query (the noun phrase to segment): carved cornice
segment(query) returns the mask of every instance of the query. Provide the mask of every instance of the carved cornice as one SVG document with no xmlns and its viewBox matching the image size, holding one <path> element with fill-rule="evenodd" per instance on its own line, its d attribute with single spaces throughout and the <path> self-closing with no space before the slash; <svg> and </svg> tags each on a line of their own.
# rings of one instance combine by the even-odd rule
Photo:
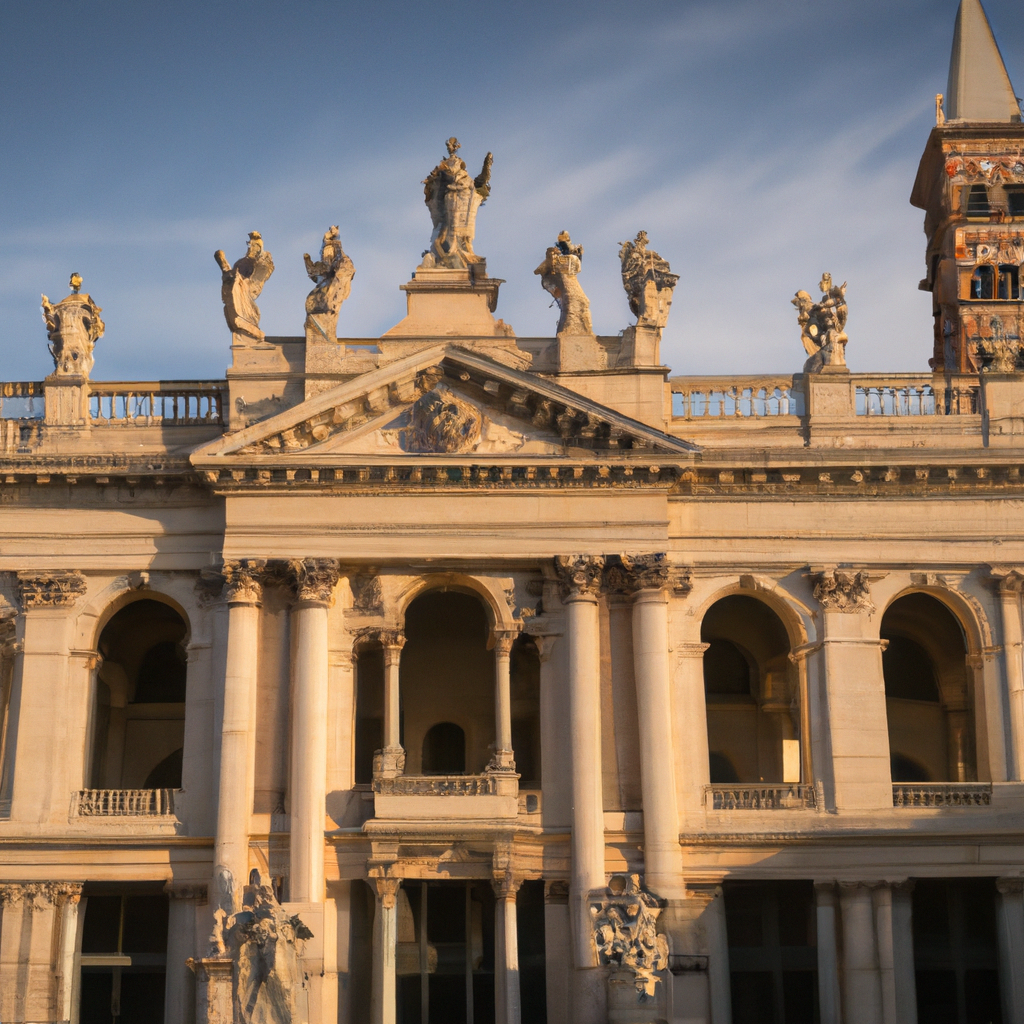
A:
<svg viewBox="0 0 1024 1024">
<path fill-rule="evenodd" d="M 340 570 L 338 560 L 329 558 L 309 558 L 311 559 L 294 560 L 289 563 L 294 582 L 296 597 L 298 601 L 324 604 L 329 605 L 333 603 L 334 591 L 340 577 Z"/>
<path fill-rule="evenodd" d="M 554 557 L 554 566 L 558 580 L 562 601 L 578 600 L 595 597 L 600 593 L 606 560 L 603 555 L 560 555 Z"/>
<path fill-rule="evenodd" d="M 85 578 L 81 573 L 74 571 L 40 573 L 30 572 L 17 572 L 18 590 L 21 603 L 25 609 L 67 607 L 73 606 L 81 595 L 86 594 L 87 586 Z"/>
<path fill-rule="evenodd" d="M 870 597 L 869 575 L 865 572 L 835 569 L 812 574 L 814 597 L 825 610 L 846 613 L 855 613 L 861 611 L 873 612 L 875 609 Z"/>
<path fill-rule="evenodd" d="M 257 559 L 247 559 L 236 561 L 229 561 L 224 563 L 221 571 L 224 579 L 224 598 L 227 603 L 244 604 L 258 604 L 262 601 L 264 561 Z"/>
</svg>

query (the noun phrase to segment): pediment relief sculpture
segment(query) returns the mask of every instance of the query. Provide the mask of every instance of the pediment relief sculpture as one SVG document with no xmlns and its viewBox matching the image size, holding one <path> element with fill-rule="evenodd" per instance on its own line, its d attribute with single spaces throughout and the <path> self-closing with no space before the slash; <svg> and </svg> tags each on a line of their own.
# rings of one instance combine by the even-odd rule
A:
<svg viewBox="0 0 1024 1024">
<path fill-rule="evenodd" d="M 95 343 L 104 333 L 105 325 L 100 317 L 101 309 L 92 299 L 89 294 L 80 292 L 82 277 L 74 272 L 70 279 L 71 294 L 56 304 L 52 304 L 44 293 L 40 299 L 49 342 L 49 349 L 54 361 L 54 377 L 74 376 L 88 377 L 94 365 L 93 351 Z"/>
</svg>

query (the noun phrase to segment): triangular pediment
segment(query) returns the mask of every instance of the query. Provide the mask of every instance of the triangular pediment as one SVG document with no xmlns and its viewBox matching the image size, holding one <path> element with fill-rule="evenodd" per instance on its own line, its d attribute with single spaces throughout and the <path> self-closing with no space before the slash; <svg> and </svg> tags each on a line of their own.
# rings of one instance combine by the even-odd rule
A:
<svg viewBox="0 0 1024 1024">
<path fill-rule="evenodd" d="M 411 456 L 516 457 L 599 456 L 668 455 L 690 460 L 697 448 L 538 376 L 509 368 L 485 356 L 450 345 L 441 345 L 416 353 L 354 378 L 271 418 L 221 438 L 192 453 L 194 465 L 287 463 L 300 454 L 305 462 L 312 457 L 373 459 Z"/>
</svg>

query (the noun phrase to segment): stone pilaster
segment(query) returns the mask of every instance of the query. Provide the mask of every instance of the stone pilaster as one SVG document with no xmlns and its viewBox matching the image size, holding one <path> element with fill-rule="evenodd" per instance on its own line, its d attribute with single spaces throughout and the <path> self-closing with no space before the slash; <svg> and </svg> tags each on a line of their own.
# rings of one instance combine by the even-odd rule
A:
<svg viewBox="0 0 1024 1024">
<path fill-rule="evenodd" d="M 397 895 L 402 879 L 387 875 L 380 875 L 371 879 L 376 897 L 376 910 L 373 927 L 371 1024 L 395 1024 L 396 1018 L 397 909 Z"/>
</svg>

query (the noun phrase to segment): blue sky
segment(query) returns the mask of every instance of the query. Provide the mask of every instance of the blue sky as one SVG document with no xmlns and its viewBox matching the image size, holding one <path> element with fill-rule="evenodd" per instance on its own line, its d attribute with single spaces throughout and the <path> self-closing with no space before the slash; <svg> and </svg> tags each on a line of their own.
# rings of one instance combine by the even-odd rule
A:
<svg viewBox="0 0 1024 1024">
<path fill-rule="evenodd" d="M 420 184 L 455 133 L 472 173 L 493 150 L 492 195 L 479 214 L 476 245 L 492 275 L 505 279 L 497 312 L 522 336 L 552 335 L 557 316 L 533 271 L 561 228 L 586 247 L 582 277 L 598 333 L 614 334 L 631 322 L 618 274 L 617 243 L 643 229 L 680 278 L 662 355 L 678 374 L 798 371 L 804 357 L 790 299 L 798 288 L 813 290 L 823 269 L 849 284 L 848 362 L 855 371 L 924 370 L 932 348 L 929 297 L 916 289 L 924 270 L 922 216 L 907 200 L 934 115 L 934 93 L 944 91 L 957 0 L 728 0 L 631 3 L 295 2 L 115 3 L 0 0 L 0 324 L 5 380 L 39 379 L 51 370 L 38 296 L 63 297 L 73 269 L 103 309 L 108 331 L 97 347 L 96 379 L 221 377 L 229 356 L 214 249 L 239 257 L 249 230 L 260 229 L 277 267 L 260 300 L 267 334 L 299 335 L 308 286 L 301 260 L 334 222 L 358 270 L 337 328 L 343 337 L 376 337 L 403 317 L 405 283 L 428 242 L 430 223 Z M 1024 92 L 1024 27 L 1019 0 L 985 0 L 1017 92 Z"/>
</svg>

